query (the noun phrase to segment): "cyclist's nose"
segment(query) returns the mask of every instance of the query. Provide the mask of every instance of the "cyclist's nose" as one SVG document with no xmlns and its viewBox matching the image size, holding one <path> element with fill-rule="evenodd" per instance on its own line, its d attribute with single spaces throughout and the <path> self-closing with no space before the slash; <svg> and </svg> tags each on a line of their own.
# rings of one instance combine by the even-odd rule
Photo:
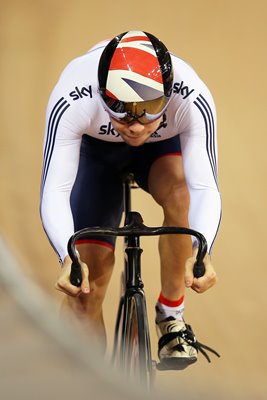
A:
<svg viewBox="0 0 267 400">
<path fill-rule="evenodd" d="M 144 125 L 143 125 L 137 121 L 136 121 L 132 123 L 131 123 L 129 127 L 130 131 L 133 133 L 138 133 L 138 134 L 143 132 L 144 128 Z"/>
</svg>

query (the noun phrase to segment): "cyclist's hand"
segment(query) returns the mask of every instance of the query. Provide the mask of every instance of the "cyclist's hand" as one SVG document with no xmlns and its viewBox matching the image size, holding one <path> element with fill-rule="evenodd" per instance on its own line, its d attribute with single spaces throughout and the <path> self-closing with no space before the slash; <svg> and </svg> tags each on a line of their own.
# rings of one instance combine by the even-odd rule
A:
<svg viewBox="0 0 267 400">
<path fill-rule="evenodd" d="M 62 266 L 61 272 L 55 286 L 56 289 L 63 292 L 68 295 L 75 297 L 80 295 L 82 293 L 87 294 L 90 292 L 89 283 L 89 273 L 87 265 L 81 261 L 80 262 L 82 270 L 82 283 L 80 287 L 77 287 L 71 284 L 70 281 L 71 266 L 72 262 L 69 256 L 65 256 L 64 262 Z"/>
<path fill-rule="evenodd" d="M 207 254 L 204 259 L 205 270 L 205 274 L 199 278 L 195 278 L 193 275 L 193 270 L 194 264 L 196 259 L 197 249 L 194 249 L 193 256 L 189 258 L 186 262 L 185 269 L 185 283 L 186 287 L 191 288 L 198 293 L 203 293 L 214 285 L 217 281 L 217 276 L 215 271 L 211 263 L 210 256 Z"/>
</svg>

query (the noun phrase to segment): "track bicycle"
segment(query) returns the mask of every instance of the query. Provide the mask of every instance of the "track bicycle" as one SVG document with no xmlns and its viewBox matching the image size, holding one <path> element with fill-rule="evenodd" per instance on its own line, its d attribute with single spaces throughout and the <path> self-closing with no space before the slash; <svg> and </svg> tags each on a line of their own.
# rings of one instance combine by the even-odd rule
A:
<svg viewBox="0 0 267 400">
<path fill-rule="evenodd" d="M 134 179 L 132 174 L 123 179 L 123 191 L 125 219 L 123 227 L 89 227 L 75 232 L 69 240 L 68 245 L 68 251 L 72 261 L 72 266 L 70 280 L 73 285 L 80 286 L 82 280 L 81 269 L 75 247 L 75 243 L 78 239 L 87 238 L 91 236 L 124 236 L 124 268 L 121 279 L 121 294 L 117 313 L 112 358 L 112 364 L 118 366 L 119 370 L 125 372 L 128 377 L 134 378 L 135 382 L 149 389 L 152 384 L 156 363 L 152 360 L 149 329 L 144 288 L 144 284 L 141 277 L 141 255 L 143 251 L 140 246 L 140 237 L 171 234 L 183 234 L 195 236 L 198 241 L 198 251 L 194 268 L 194 276 L 197 277 L 203 276 L 205 271 L 203 260 L 207 250 L 207 244 L 206 240 L 202 234 L 191 229 L 180 227 L 148 227 L 144 225 L 140 213 L 131 211 L 131 190 L 134 186 Z"/>
</svg>

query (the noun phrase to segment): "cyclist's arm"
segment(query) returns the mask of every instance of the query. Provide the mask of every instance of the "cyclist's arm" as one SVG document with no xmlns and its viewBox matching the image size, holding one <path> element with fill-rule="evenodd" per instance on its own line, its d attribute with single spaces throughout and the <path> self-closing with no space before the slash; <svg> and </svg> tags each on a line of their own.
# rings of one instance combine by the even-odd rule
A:
<svg viewBox="0 0 267 400">
<path fill-rule="evenodd" d="M 192 257 L 187 260 L 185 268 L 185 284 L 197 292 L 202 293 L 212 287 L 217 281 L 217 276 L 211 261 L 210 256 L 220 223 L 221 215 L 221 200 L 218 187 L 217 168 L 217 152 L 216 111 L 211 97 L 207 96 L 209 102 L 204 105 L 197 98 L 193 104 L 194 118 L 193 116 L 191 127 L 180 136 L 185 174 L 190 196 L 189 221 L 190 227 L 202 233 L 207 240 L 208 246 L 208 253 L 204 259 L 205 269 L 205 273 L 203 277 L 196 279 L 193 275 L 193 268 L 196 256 L 196 250 L 195 248 Z"/>
<path fill-rule="evenodd" d="M 70 205 L 70 195 L 78 169 L 80 145 L 82 136 L 79 132 L 79 120 L 77 124 L 73 123 L 71 106 L 61 100 L 60 102 L 56 101 L 50 101 L 48 108 L 47 115 L 46 132 L 44 144 L 44 152 L 43 171 L 41 193 L 41 202 L 40 209 L 42 222 L 46 233 L 62 263 L 67 254 L 67 243 L 69 238 L 74 232 L 73 220 Z"/>
<path fill-rule="evenodd" d="M 190 196 L 189 223 L 191 228 L 199 231 L 206 237 L 208 244 L 208 250 L 210 254 L 220 224 L 221 212 L 221 200 L 218 187 L 217 166 L 216 111 L 211 97 L 206 96 L 208 99 L 208 105 L 203 106 L 197 99 L 192 106 L 194 115 L 193 122 L 187 131 L 183 132 L 180 136 L 185 174 Z M 208 108 L 209 114 L 206 113 Z"/>
</svg>

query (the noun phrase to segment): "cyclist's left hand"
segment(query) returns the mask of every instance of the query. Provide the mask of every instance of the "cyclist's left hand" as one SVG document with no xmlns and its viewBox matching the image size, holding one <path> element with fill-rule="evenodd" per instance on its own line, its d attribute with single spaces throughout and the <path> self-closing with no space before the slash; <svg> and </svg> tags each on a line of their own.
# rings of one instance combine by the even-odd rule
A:
<svg viewBox="0 0 267 400">
<path fill-rule="evenodd" d="M 193 269 L 196 258 L 197 248 L 195 248 L 192 256 L 186 261 L 185 270 L 185 283 L 186 287 L 191 288 L 198 293 L 203 293 L 214 285 L 217 281 L 217 275 L 215 271 L 211 262 L 210 256 L 207 254 L 204 259 L 205 270 L 205 274 L 199 278 L 195 278 L 193 275 Z"/>
</svg>

